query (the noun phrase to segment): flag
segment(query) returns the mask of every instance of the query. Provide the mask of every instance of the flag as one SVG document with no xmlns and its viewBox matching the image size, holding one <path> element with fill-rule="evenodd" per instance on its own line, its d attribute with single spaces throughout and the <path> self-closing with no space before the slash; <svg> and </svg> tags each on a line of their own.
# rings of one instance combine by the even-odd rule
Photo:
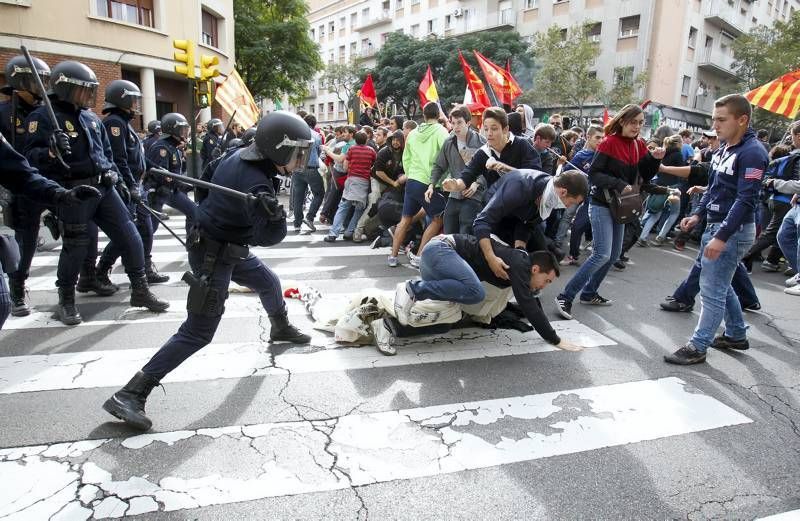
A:
<svg viewBox="0 0 800 521">
<path fill-rule="evenodd" d="M 250 92 L 237 72 L 234 70 L 222 83 L 216 90 L 215 99 L 228 114 L 234 114 L 234 120 L 246 129 L 252 127 L 258 122 L 260 111 Z"/>
<path fill-rule="evenodd" d="M 493 63 L 479 52 L 474 50 L 475 55 L 487 81 L 494 91 L 500 103 L 505 104 L 512 105 L 514 100 L 522 93 L 520 86 L 509 72 Z"/>
<path fill-rule="evenodd" d="M 375 89 L 372 77 L 370 72 L 367 76 L 359 92 L 359 98 L 362 102 L 370 107 L 374 107 L 377 103 L 377 98 Z"/>
<path fill-rule="evenodd" d="M 608 122 L 610 120 L 610 116 L 607 108 L 605 107 L 604 106 L 603 117 L 603 125 L 605 126 Z"/>
<path fill-rule="evenodd" d="M 764 173 L 762 169 L 756 168 L 746 168 L 745 170 L 744 179 L 747 180 L 760 181 Z"/>
<path fill-rule="evenodd" d="M 791 119 L 794 119 L 800 109 L 800 69 L 786 74 L 768 83 L 746 93 L 745 96 L 752 104 L 774 113 L 779 114 Z"/>
<path fill-rule="evenodd" d="M 430 66 L 429 64 L 427 70 L 418 88 L 418 92 L 420 100 L 420 106 L 423 107 L 429 102 L 433 101 L 438 103 L 439 97 Z"/>
<path fill-rule="evenodd" d="M 471 111 L 475 109 L 481 110 L 491 106 L 492 104 L 485 89 L 484 84 L 475 72 L 471 68 L 459 50 L 459 57 L 463 73 L 464 73 L 467 85 L 467 92 L 470 96 L 469 102 L 467 102 L 465 93 L 465 102 L 469 107 Z"/>
</svg>

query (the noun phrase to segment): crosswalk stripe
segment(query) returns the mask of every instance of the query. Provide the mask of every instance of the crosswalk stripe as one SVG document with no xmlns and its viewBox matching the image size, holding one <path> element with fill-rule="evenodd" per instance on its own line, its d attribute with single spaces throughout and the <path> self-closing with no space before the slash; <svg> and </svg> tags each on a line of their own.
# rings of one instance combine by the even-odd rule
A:
<svg viewBox="0 0 800 521">
<path fill-rule="evenodd" d="M 324 245 L 325 235 L 321 234 L 296 235 L 290 232 L 281 242 L 281 244 L 288 244 L 303 243 Z M 180 242 L 171 235 L 167 234 L 167 236 L 160 235 L 154 238 L 154 247 L 174 247 L 180 249 L 184 248 Z M 98 240 L 98 248 L 101 252 L 107 246 L 110 241 L 104 237 Z M 54 251 L 61 251 L 61 245 L 51 250 Z M 184 238 L 182 231 L 178 235 Z"/>
<path fill-rule="evenodd" d="M 334 419 L 220 427 L 147 434 L 126 438 L 89 440 L 0 450 L 0 517 L 13 514 L 19 518 L 46 519 L 59 511 L 80 520 L 158 511 L 173 511 L 266 498 L 335 490 L 458 472 L 576 453 L 750 423 L 750 419 L 674 377 L 529 395 L 364 414 L 349 414 Z M 162 459 L 165 451 L 181 454 L 181 465 L 156 467 L 148 463 Z"/>
<path fill-rule="evenodd" d="M 312 345 L 323 350 L 307 353 L 285 353 L 271 356 L 268 345 L 255 342 L 209 345 L 190 358 L 166 378 L 164 382 L 182 382 L 269 375 L 340 371 L 431 363 L 538 353 L 559 350 L 533 333 L 523 333 L 513 330 L 493 330 L 466 328 L 433 337 L 402 338 L 397 341 L 398 354 L 392 357 L 384 356 L 371 346 L 347 347 L 335 343 L 332 337 L 319 334 L 313 336 Z M 148 361 L 158 347 L 152 348 L 0 357 L 0 394 L 54 390 L 121 386 Z M 554 329 L 562 338 L 586 347 L 594 347 L 616 345 L 614 341 L 573 320 L 553 322 Z"/>
</svg>

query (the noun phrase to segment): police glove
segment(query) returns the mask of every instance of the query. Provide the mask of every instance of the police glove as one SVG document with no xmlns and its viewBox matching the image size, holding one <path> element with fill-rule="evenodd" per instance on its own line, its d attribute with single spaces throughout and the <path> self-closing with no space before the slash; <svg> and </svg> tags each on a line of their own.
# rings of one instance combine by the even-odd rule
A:
<svg viewBox="0 0 800 521">
<path fill-rule="evenodd" d="M 58 131 L 50 136 L 50 144 L 51 152 L 54 157 L 60 153 L 62 155 L 71 155 L 71 147 L 69 141 L 69 137 L 64 131 Z"/>
<path fill-rule="evenodd" d="M 110 170 L 102 173 L 101 180 L 102 184 L 108 188 L 111 188 L 118 184 L 120 180 L 118 175 L 114 170 Z"/>
<path fill-rule="evenodd" d="M 122 200 L 126 206 L 130 204 L 131 200 L 131 193 L 127 186 L 122 182 L 118 182 L 115 186 L 117 192 Z"/>
<path fill-rule="evenodd" d="M 137 184 L 135 184 L 129 188 L 130 196 L 132 202 L 139 205 L 142 201 L 141 194 L 141 187 Z"/>
<path fill-rule="evenodd" d="M 258 203 L 263 210 L 270 221 L 279 221 L 286 218 L 286 214 L 283 207 L 278 200 L 273 194 L 266 192 L 262 192 L 256 195 Z"/>
<path fill-rule="evenodd" d="M 100 191 L 96 188 L 88 185 L 80 185 L 68 190 L 63 188 L 56 191 L 54 202 L 58 205 L 78 205 L 85 201 L 95 198 L 100 198 L 102 195 Z"/>
</svg>

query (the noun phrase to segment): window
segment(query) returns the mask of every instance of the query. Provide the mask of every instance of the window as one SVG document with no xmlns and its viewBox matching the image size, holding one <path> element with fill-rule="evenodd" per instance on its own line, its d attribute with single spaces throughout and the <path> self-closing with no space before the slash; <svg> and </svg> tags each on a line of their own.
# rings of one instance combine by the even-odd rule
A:
<svg viewBox="0 0 800 521">
<path fill-rule="evenodd" d="M 97 12 L 98 16 L 106 17 L 133 24 L 154 27 L 153 6 L 153 0 L 96 0 Z"/>
<path fill-rule="evenodd" d="M 202 23 L 201 40 L 203 44 L 217 48 L 219 47 L 218 30 L 218 21 L 215 16 L 207 11 L 202 10 Z"/>
<path fill-rule="evenodd" d="M 338 111 L 340 112 L 344 112 L 345 108 L 345 104 L 343 101 L 339 101 L 338 104 Z"/>
<path fill-rule="evenodd" d="M 313 114 L 315 114 L 316 110 L 316 106 L 312 104 L 311 104 L 309 108 L 310 108 L 310 112 Z"/>
<path fill-rule="evenodd" d="M 350 26 L 352 30 L 357 24 L 357 13 L 352 13 L 350 16 Z"/>
<path fill-rule="evenodd" d="M 420 4 L 420 0 L 411 0 L 411 4 L 412 6 L 414 5 L 418 5 Z"/>
<path fill-rule="evenodd" d="M 414 37 L 418 37 L 419 35 L 419 24 L 415 24 L 411 26 L 410 31 L 411 35 Z"/>
<path fill-rule="evenodd" d="M 328 112 L 332 115 L 334 111 L 334 102 L 329 102 L 328 105 Z"/>
<path fill-rule="evenodd" d="M 343 45 L 339 46 L 339 54 L 338 59 L 339 63 L 343 63 L 345 60 L 345 47 L 346 46 Z"/>
<path fill-rule="evenodd" d="M 320 42 L 325 36 L 325 27 L 324 25 L 320 25 L 318 31 Z"/>
<path fill-rule="evenodd" d="M 559 31 L 561 41 L 563 42 L 567 40 L 568 36 L 568 29 L 566 28 L 564 28 Z"/>
<path fill-rule="evenodd" d="M 524 9 L 531 9 L 538 8 L 538 0 L 525 0 L 524 5 Z"/>
<path fill-rule="evenodd" d="M 350 56 L 353 57 L 356 55 L 357 51 L 357 46 L 356 42 L 351 42 L 349 52 L 350 52 Z"/>
<path fill-rule="evenodd" d="M 617 86 L 624 85 L 628 85 L 633 82 L 633 78 L 634 66 L 629 66 L 627 67 L 619 67 L 614 69 L 614 85 Z"/>
<path fill-rule="evenodd" d="M 335 23 L 334 21 L 330 21 L 328 24 L 328 30 L 329 38 L 334 36 L 335 30 Z"/>
<path fill-rule="evenodd" d="M 597 71 L 589 71 L 588 75 L 589 79 L 596 79 L 597 77 Z"/>
<path fill-rule="evenodd" d="M 637 36 L 639 32 L 640 16 L 636 15 L 637 16 L 626 17 L 620 19 L 620 32 L 619 37 L 622 38 L 628 37 Z"/>
<path fill-rule="evenodd" d="M 369 8 L 363 8 L 361 14 L 362 24 L 369 22 L 370 16 L 370 12 Z"/>
<path fill-rule="evenodd" d="M 395 8 L 398 9 L 402 9 L 403 7 L 403 0 L 396 0 L 396 4 Z"/>
<path fill-rule="evenodd" d="M 432 19 L 427 21 L 427 32 L 428 34 L 436 32 L 435 31 L 435 19 Z"/>
<path fill-rule="evenodd" d="M 697 39 L 698 35 L 698 31 L 695 27 L 690 27 L 688 41 L 688 46 L 693 49 L 696 47 Z"/>
<path fill-rule="evenodd" d="M 316 33 L 314 28 L 310 29 L 310 36 L 311 40 L 315 40 L 316 38 Z"/>
<path fill-rule="evenodd" d="M 322 117 L 325 113 L 325 106 L 323 103 L 319 103 L 318 106 L 318 112 Z"/>
<path fill-rule="evenodd" d="M 444 25 L 445 29 L 450 29 L 452 26 L 452 15 L 446 15 Z"/>
<path fill-rule="evenodd" d="M 340 17 L 339 23 L 339 27 L 340 31 L 344 30 L 346 27 L 346 17 Z"/>
<path fill-rule="evenodd" d="M 602 29 L 602 23 L 598 22 L 590 25 L 587 28 L 587 36 L 590 41 L 595 43 L 600 42 Z"/>
<path fill-rule="evenodd" d="M 691 77 L 687 76 L 683 76 L 682 86 L 681 91 L 681 95 L 684 96 L 689 96 L 691 81 Z"/>
</svg>

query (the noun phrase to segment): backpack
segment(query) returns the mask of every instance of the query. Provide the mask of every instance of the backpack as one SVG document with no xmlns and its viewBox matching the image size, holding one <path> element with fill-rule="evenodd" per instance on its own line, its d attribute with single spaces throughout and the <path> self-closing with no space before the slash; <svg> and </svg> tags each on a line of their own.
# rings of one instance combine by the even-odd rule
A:
<svg viewBox="0 0 800 521">
<path fill-rule="evenodd" d="M 784 180 L 797 180 L 794 175 L 795 166 L 800 157 L 800 153 L 793 153 L 770 162 L 766 171 L 765 178 L 772 178 Z M 791 200 L 792 195 L 778 192 L 771 188 L 770 193 L 773 200 L 789 204 Z"/>
</svg>

